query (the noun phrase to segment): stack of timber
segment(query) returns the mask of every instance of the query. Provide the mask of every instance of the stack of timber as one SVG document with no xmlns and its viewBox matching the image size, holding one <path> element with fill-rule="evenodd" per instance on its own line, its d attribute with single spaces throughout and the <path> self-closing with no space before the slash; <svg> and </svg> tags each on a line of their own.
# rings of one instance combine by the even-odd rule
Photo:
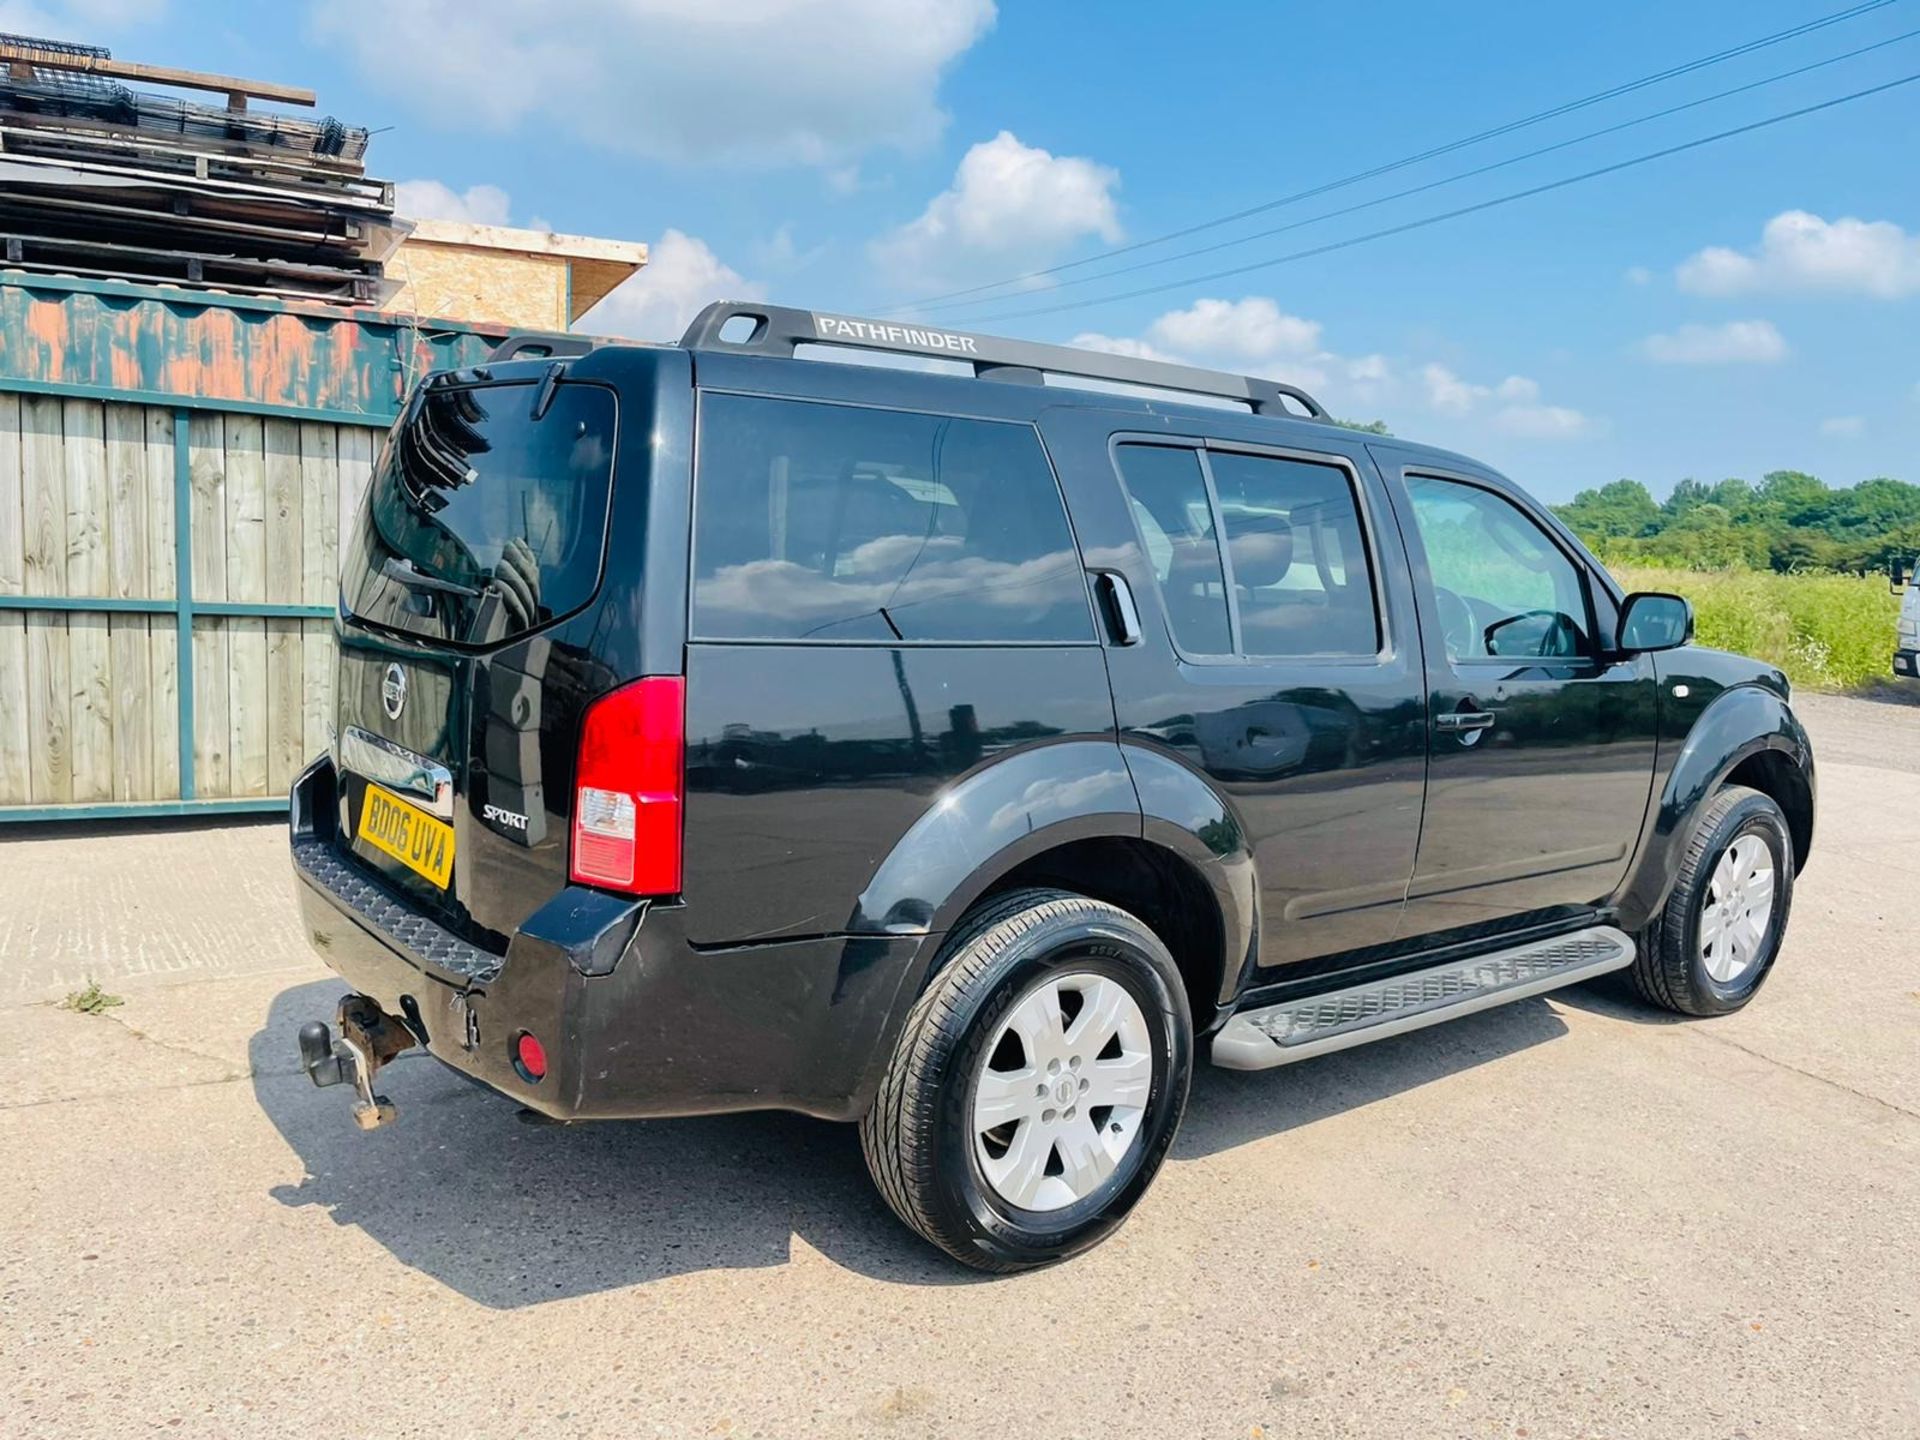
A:
<svg viewBox="0 0 1920 1440">
<path fill-rule="evenodd" d="M 6 268 L 30 272 L 201 287 L 246 295 L 378 306 L 400 287 L 384 276 L 384 264 L 411 227 L 393 215 L 393 185 L 365 174 L 366 130 L 251 108 L 255 99 L 311 107 L 313 92 L 270 83 L 115 60 L 106 49 L 0 34 L 0 231 Z M 128 81 L 225 95 L 222 106 L 130 87 Z"/>
</svg>

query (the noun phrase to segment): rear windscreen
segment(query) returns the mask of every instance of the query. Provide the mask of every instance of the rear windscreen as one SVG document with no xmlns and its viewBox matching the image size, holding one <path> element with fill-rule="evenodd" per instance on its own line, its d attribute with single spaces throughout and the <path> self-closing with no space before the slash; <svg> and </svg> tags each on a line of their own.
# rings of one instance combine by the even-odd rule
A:
<svg viewBox="0 0 1920 1440">
<path fill-rule="evenodd" d="M 371 483 L 342 571 L 342 598 L 354 617 L 380 626 L 461 644 L 484 645 L 505 641 L 585 605 L 599 582 L 612 476 L 616 402 L 612 390 L 582 383 L 548 387 L 541 413 L 542 387 L 531 382 L 456 387 L 438 384 L 422 393 L 393 432 Z"/>
</svg>

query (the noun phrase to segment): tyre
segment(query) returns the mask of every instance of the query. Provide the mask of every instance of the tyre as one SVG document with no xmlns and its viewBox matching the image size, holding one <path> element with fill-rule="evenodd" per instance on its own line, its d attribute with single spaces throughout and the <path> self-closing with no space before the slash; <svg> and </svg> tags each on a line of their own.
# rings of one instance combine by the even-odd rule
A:
<svg viewBox="0 0 1920 1440">
<path fill-rule="evenodd" d="M 1192 1063 L 1192 1029 L 1183 983 L 1169 951 L 1147 925 L 1116 907 L 1058 890 L 1028 889 L 993 898 L 956 927 L 943 950 L 936 973 L 909 1016 L 860 1133 L 869 1169 L 888 1204 L 908 1226 L 958 1260 L 980 1269 L 1007 1272 L 1050 1263 L 1086 1250 L 1114 1231 L 1141 1197 L 1165 1158 L 1185 1105 Z"/>
<path fill-rule="evenodd" d="M 1715 1016 L 1738 1010 L 1756 993 L 1776 958 L 1788 920 L 1794 879 L 1793 843 L 1783 814 L 1770 796 L 1735 785 L 1716 793 L 1706 804 L 1684 855 L 1675 887 L 1661 912 L 1641 935 L 1631 978 L 1640 996 L 1657 1006 L 1689 1016 Z"/>
</svg>

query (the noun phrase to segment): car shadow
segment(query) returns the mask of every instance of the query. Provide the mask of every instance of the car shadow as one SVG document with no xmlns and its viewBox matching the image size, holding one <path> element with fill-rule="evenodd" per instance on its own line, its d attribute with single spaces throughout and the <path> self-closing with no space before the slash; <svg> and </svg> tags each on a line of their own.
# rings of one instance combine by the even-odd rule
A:
<svg viewBox="0 0 1920 1440">
<path fill-rule="evenodd" d="M 1255 1072 L 1238 1072 L 1205 1065 L 1196 1070 L 1188 1108 L 1173 1150 L 1175 1160 L 1199 1158 L 1280 1134 L 1441 1081 L 1564 1036 L 1568 1028 L 1544 996 L 1521 1001 L 1296 1064 Z M 1555 992 L 1556 1001 L 1585 988 Z"/>
<path fill-rule="evenodd" d="M 306 1177 L 271 1193 L 284 1206 L 321 1208 L 337 1225 L 357 1227 L 406 1265 L 493 1309 L 513 1309 L 696 1272 L 774 1267 L 791 1261 L 796 1240 L 841 1266 L 874 1278 L 925 1286 L 971 1283 L 989 1278 L 955 1264 L 910 1233 L 886 1208 L 866 1173 L 855 1128 L 779 1112 L 562 1126 L 526 1123 L 513 1104 L 413 1051 L 383 1074 L 381 1088 L 399 1107 L 396 1123 L 368 1134 L 354 1128 L 344 1088 L 316 1089 L 298 1068 L 294 1036 L 301 1021 L 330 1017 L 343 986 L 329 979 L 281 992 L 250 1044 L 254 1091 L 261 1109 L 303 1162 Z M 1173 1158 L 1200 1158 L 1400 1094 L 1558 1037 L 1566 1027 L 1545 1003 L 1529 1001 L 1284 1069 L 1247 1075 L 1201 1066 Z"/>
<path fill-rule="evenodd" d="M 1911 708 L 1920 707 L 1920 682 L 1877 679 L 1872 683 L 1849 693 L 1849 698 L 1890 706 Z"/>
</svg>

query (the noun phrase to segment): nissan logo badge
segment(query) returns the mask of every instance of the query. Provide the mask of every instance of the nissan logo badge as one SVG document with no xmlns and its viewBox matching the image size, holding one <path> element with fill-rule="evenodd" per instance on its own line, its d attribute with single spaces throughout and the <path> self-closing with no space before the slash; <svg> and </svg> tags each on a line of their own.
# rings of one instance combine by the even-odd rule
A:
<svg viewBox="0 0 1920 1440">
<path fill-rule="evenodd" d="M 381 695 L 384 711 L 389 719 L 398 720 L 405 705 L 408 684 L 406 674 L 397 663 L 390 663 L 384 673 L 381 686 Z"/>
</svg>

